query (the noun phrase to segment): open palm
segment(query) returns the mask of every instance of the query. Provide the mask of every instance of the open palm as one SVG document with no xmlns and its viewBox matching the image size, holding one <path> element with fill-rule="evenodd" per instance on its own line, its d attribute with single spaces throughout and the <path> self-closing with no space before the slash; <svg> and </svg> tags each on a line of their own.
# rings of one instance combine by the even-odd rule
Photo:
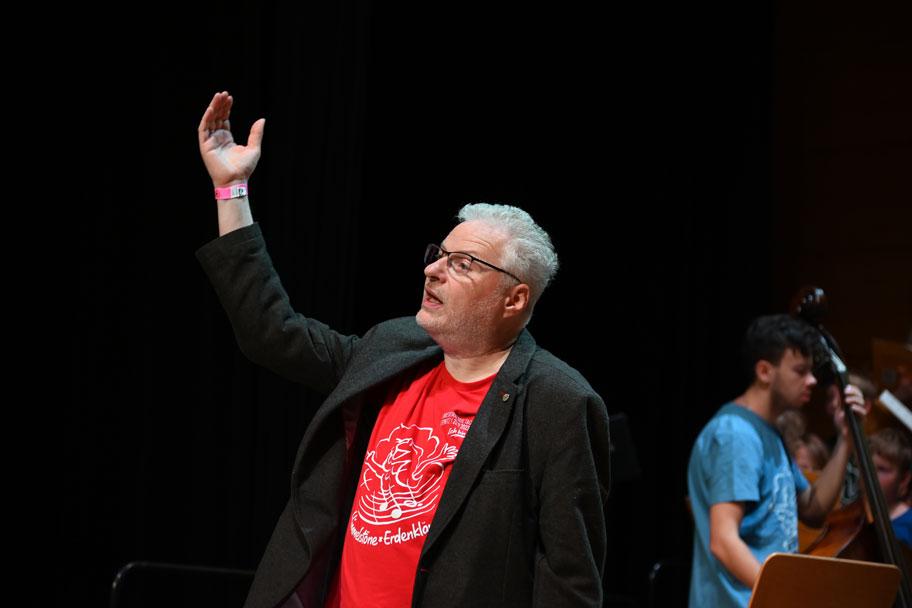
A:
<svg viewBox="0 0 912 608">
<path fill-rule="evenodd" d="M 230 127 L 229 117 L 233 99 L 226 91 L 215 93 L 200 122 L 198 130 L 200 153 L 215 187 L 219 187 L 247 180 L 253 172 L 260 158 L 265 119 L 259 119 L 252 125 L 246 146 L 235 143 Z"/>
</svg>

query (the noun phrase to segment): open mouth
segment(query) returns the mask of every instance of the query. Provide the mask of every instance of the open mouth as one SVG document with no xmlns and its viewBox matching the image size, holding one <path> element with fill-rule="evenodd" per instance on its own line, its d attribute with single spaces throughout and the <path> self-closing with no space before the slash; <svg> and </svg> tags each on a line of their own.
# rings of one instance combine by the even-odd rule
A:
<svg viewBox="0 0 912 608">
<path fill-rule="evenodd" d="M 438 306 L 442 305 L 442 301 L 437 297 L 433 293 L 426 289 L 425 292 L 425 302 L 432 306 Z"/>
</svg>

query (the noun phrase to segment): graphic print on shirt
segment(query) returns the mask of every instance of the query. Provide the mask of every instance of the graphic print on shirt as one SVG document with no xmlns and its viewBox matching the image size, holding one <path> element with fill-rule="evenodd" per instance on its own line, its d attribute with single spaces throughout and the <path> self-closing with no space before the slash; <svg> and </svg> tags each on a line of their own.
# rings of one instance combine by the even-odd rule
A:
<svg viewBox="0 0 912 608">
<path fill-rule="evenodd" d="M 473 421 L 474 417 L 464 417 L 460 416 L 455 412 L 447 412 L 441 419 L 440 425 L 443 427 L 450 426 L 446 434 L 450 437 L 455 437 L 464 439 Z"/>
<path fill-rule="evenodd" d="M 795 485 L 793 477 L 789 469 L 780 469 L 773 478 L 773 494 L 769 507 L 776 518 L 780 531 L 779 537 L 783 540 L 781 550 L 787 552 L 797 552 L 798 546 L 797 521 L 797 512 L 795 502 Z"/>
<path fill-rule="evenodd" d="M 446 464 L 454 460 L 458 452 L 458 447 L 440 441 L 431 428 L 400 424 L 385 438 L 379 441 L 373 450 L 367 453 L 360 483 L 363 487 L 361 498 L 356 506 L 357 519 L 373 525 L 387 525 L 404 521 L 435 510 L 441 493 L 441 474 Z"/>
</svg>

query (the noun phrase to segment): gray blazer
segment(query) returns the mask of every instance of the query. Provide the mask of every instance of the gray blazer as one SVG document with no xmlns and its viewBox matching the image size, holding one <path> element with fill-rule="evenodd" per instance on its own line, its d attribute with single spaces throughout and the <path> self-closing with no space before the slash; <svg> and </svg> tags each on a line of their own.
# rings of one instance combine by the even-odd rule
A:
<svg viewBox="0 0 912 608">
<path fill-rule="evenodd" d="M 493 382 L 461 447 L 423 546 L 414 582 L 413 607 L 601 606 L 603 573 L 607 548 L 605 508 L 609 484 L 609 440 L 607 407 L 578 371 L 537 346 L 529 331 L 523 331 Z M 319 322 L 294 312 L 268 255 L 258 224 L 225 235 L 201 247 L 196 254 L 227 312 L 242 352 L 254 362 L 326 395 L 300 442 L 292 474 L 290 499 L 277 524 L 257 571 L 244 608 L 270 608 L 297 603 L 293 590 L 303 606 L 320 608 L 339 558 L 359 472 L 385 383 L 420 363 L 442 359 L 441 349 L 410 316 L 377 324 L 362 337 L 341 335 Z"/>
</svg>

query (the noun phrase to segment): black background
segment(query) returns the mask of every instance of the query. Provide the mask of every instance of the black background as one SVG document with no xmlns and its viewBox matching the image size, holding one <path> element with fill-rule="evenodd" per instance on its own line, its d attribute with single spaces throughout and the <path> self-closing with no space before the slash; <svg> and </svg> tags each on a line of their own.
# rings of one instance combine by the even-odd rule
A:
<svg viewBox="0 0 912 608">
<path fill-rule="evenodd" d="M 35 185 L 62 177 L 88 186 L 56 204 L 57 250 L 46 324 L 64 328 L 68 349 L 55 351 L 52 384 L 66 396 L 37 410 L 35 452 L 34 478 L 49 497 L 51 539 L 40 544 L 41 598 L 51 592 L 75 605 L 101 605 L 117 568 L 138 559 L 254 569 L 285 500 L 294 451 L 318 397 L 252 365 L 238 352 L 227 321 L 192 253 L 217 234 L 215 205 L 197 147 L 195 128 L 214 92 L 228 89 L 236 99 L 231 121 L 236 139 L 245 142 L 251 122 L 267 117 L 263 157 L 250 183 L 253 209 L 294 306 L 344 332 L 361 333 L 380 320 L 418 311 L 424 244 L 443 239 L 463 202 L 508 202 L 526 208 L 553 237 L 563 267 L 529 327 L 538 342 L 582 371 L 615 413 L 627 413 L 644 475 L 614 488 L 607 589 L 643 604 L 651 563 L 666 557 L 689 557 L 691 528 L 683 503 L 685 462 L 694 436 L 716 408 L 740 389 L 734 353 L 747 321 L 760 313 L 783 312 L 796 286 L 821 279 L 836 301 L 832 330 L 847 337 L 849 360 L 864 368 L 871 337 L 904 340 L 912 319 L 909 168 L 912 157 L 909 76 L 908 6 L 875 2 L 859 13 L 821 3 L 787 7 L 770 2 L 630 5 L 494 3 L 238 2 L 201 6 L 156 5 L 134 13 L 76 11 L 58 18 L 72 22 L 51 36 L 55 80 L 42 97 L 52 134 L 39 146 L 64 166 L 59 176 L 39 165 Z"/>
</svg>

